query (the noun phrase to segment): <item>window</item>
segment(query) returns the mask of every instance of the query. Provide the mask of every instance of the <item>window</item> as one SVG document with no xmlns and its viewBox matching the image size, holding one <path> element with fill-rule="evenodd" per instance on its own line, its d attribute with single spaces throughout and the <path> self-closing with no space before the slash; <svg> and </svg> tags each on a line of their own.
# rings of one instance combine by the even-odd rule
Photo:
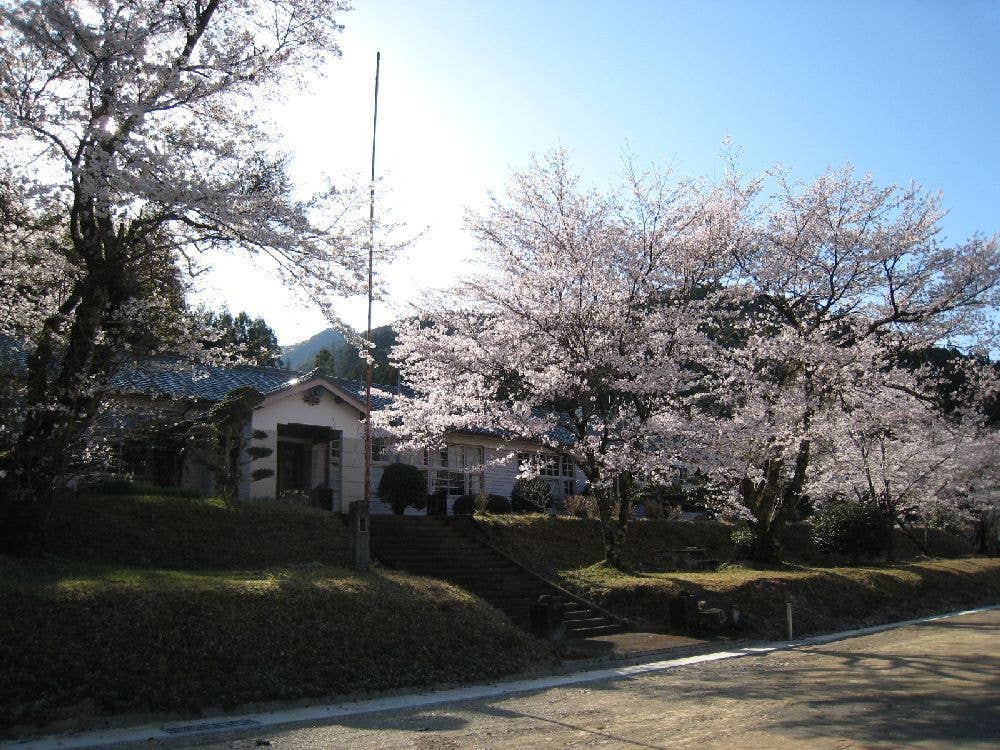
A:
<svg viewBox="0 0 1000 750">
<path fill-rule="evenodd" d="M 447 496 L 458 496 L 466 494 L 466 475 L 461 472 L 445 471 L 435 471 L 433 477 L 432 492 L 444 491 Z"/>
<path fill-rule="evenodd" d="M 566 456 L 525 452 L 519 452 L 517 457 L 520 465 L 526 463 L 536 465 L 541 476 L 548 477 L 575 477 L 575 468 L 572 459 Z"/>
<path fill-rule="evenodd" d="M 549 483 L 553 497 L 560 498 L 575 494 L 575 465 L 570 457 L 551 454 L 524 452 L 519 452 L 517 456 L 520 467 L 526 464 L 536 466 L 540 477 L 544 479 Z"/>
<path fill-rule="evenodd" d="M 183 461 L 182 448 L 168 441 L 152 439 L 128 438 L 118 444 L 113 469 L 117 473 L 128 476 L 134 481 L 161 486 L 180 486 Z"/>
<path fill-rule="evenodd" d="M 371 459 L 373 463 L 387 463 L 391 460 L 392 446 L 391 439 L 387 437 L 379 437 L 373 436 L 371 445 L 372 453 Z"/>
<path fill-rule="evenodd" d="M 482 446 L 459 444 L 449 444 L 440 449 L 425 449 L 422 456 L 422 463 L 427 469 L 429 491 L 433 493 L 443 490 L 449 496 L 459 496 L 465 494 L 477 494 L 484 491 L 485 485 L 482 467 L 484 454 Z"/>
<path fill-rule="evenodd" d="M 484 481 L 484 477 L 482 473 L 466 473 L 467 487 L 467 494 L 478 494 L 485 491 Z"/>
</svg>

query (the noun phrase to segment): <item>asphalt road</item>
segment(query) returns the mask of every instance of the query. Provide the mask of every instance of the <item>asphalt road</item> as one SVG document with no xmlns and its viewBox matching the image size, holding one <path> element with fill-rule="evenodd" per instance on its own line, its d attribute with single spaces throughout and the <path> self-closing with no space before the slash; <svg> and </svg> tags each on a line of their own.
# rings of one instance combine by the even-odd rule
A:
<svg viewBox="0 0 1000 750">
<path fill-rule="evenodd" d="M 271 732 L 210 745 L 218 750 L 253 748 L 319 748 L 444 750 L 454 748 L 739 748 L 1000 748 L 1000 611 L 990 611 L 809 647 L 504 698 L 436 706 L 433 710 L 394 711 L 360 716 L 332 725 Z"/>
</svg>

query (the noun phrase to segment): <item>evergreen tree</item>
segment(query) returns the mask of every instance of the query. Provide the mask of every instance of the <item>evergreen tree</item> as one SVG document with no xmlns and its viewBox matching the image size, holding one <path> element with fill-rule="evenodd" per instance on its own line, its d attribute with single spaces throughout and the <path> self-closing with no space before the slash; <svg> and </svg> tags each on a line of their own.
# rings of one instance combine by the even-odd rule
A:
<svg viewBox="0 0 1000 750">
<path fill-rule="evenodd" d="M 317 353 L 314 358 L 310 369 L 317 369 L 319 374 L 331 377 L 336 377 L 336 359 L 334 354 L 329 348 L 323 347 Z"/>
</svg>

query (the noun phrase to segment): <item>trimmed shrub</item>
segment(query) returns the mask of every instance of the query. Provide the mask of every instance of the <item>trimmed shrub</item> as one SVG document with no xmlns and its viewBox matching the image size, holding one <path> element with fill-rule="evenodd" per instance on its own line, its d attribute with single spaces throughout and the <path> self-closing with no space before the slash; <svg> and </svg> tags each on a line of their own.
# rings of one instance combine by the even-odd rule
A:
<svg viewBox="0 0 1000 750">
<path fill-rule="evenodd" d="M 780 544 L 775 534 L 765 536 L 752 526 L 742 524 L 732 531 L 730 538 L 733 559 L 742 560 L 765 561 L 775 561 L 779 559 Z"/>
<path fill-rule="evenodd" d="M 663 505 L 656 500 L 644 499 L 640 503 L 645 518 L 651 520 L 661 520 L 665 518 L 665 513 Z"/>
<path fill-rule="evenodd" d="M 677 516 L 684 501 L 684 494 L 679 483 L 667 484 L 654 482 L 641 485 L 637 490 L 635 498 L 635 505 L 641 507 L 647 519 L 658 520 L 673 518 Z"/>
<path fill-rule="evenodd" d="M 280 493 L 276 498 L 274 502 L 291 506 L 309 506 L 313 505 L 310 493 L 300 490 L 288 490 Z"/>
<path fill-rule="evenodd" d="M 426 494 L 426 479 L 424 473 L 418 468 L 408 464 L 394 463 L 385 467 L 377 489 L 377 494 L 382 501 L 390 505 L 395 515 L 402 515 L 408 506 L 420 509 L 424 507 Z"/>
<path fill-rule="evenodd" d="M 671 505 L 654 498 L 644 498 L 641 503 L 645 517 L 650 520 L 677 520 L 680 516 L 680 505 Z"/>
<path fill-rule="evenodd" d="M 494 494 L 481 493 L 475 497 L 475 504 L 477 512 L 498 515 L 506 514 L 510 513 L 512 508 L 511 501 L 505 496 Z"/>
<path fill-rule="evenodd" d="M 473 515 L 476 509 L 476 495 L 464 495 L 457 498 L 454 503 L 452 509 L 453 515 Z"/>
<path fill-rule="evenodd" d="M 834 501 L 828 504 L 815 516 L 812 533 L 813 541 L 817 549 L 828 554 L 841 554 L 850 557 L 853 562 L 864 556 L 876 556 L 889 550 L 892 542 L 892 532 L 891 525 L 882 512 L 874 503 L 864 502 Z"/>
<path fill-rule="evenodd" d="M 542 512 L 552 504 L 551 489 L 549 483 L 540 477 L 535 477 L 530 479 L 520 478 L 515 481 L 510 498 L 512 511 L 517 513 Z"/>
<path fill-rule="evenodd" d="M 254 460 L 267 457 L 273 454 L 273 449 L 266 446 L 252 446 L 246 449 L 247 454 Z"/>
<path fill-rule="evenodd" d="M 591 496 L 579 495 L 572 495 L 565 498 L 565 505 L 567 512 L 571 515 L 581 519 L 592 518 L 599 518 L 599 511 L 596 499 Z"/>
<path fill-rule="evenodd" d="M 339 516 L 307 506 L 308 502 L 293 505 L 269 499 L 229 505 L 218 499 L 207 500 L 147 495 L 146 496 L 106 495 L 59 496 L 53 504 L 46 531 L 46 552 L 56 557 L 101 564 L 178 569 L 249 569 L 316 562 L 345 566 L 350 560 L 346 528 Z"/>
<path fill-rule="evenodd" d="M 0 744 L 29 732 L 28 725 L 71 720 L 74 726 L 101 725 L 102 716 L 161 711 L 196 718 L 206 704 L 230 710 L 249 702 L 318 700 L 331 695 L 417 688 L 448 682 L 483 682 L 553 661 L 551 647 L 521 631 L 481 600 L 434 579 L 373 570 L 365 575 L 334 567 L 307 566 L 263 572 L 179 573 L 167 576 L 155 570 L 93 568 L 40 560 L 0 559 L 0 665 Z M 332 518 L 311 511 L 312 521 Z M 66 580 L 67 587 L 51 585 L 54 580 Z"/>
<path fill-rule="evenodd" d="M 115 478 L 95 481 L 81 485 L 78 491 L 82 494 L 171 497 L 195 499 L 204 497 L 203 493 L 196 490 L 185 489 L 177 487 L 160 487 L 153 485 L 136 482 L 123 478 Z"/>
<path fill-rule="evenodd" d="M 941 529 L 925 528 L 914 530 L 915 535 L 921 538 L 928 552 L 932 557 L 955 558 L 971 555 L 977 551 L 975 546 L 970 539 L 951 534 Z M 905 554 L 912 544 L 912 541 L 904 536 L 901 530 L 896 529 L 894 543 L 894 555 Z M 915 555 L 917 551 L 913 551 L 910 556 Z"/>
</svg>

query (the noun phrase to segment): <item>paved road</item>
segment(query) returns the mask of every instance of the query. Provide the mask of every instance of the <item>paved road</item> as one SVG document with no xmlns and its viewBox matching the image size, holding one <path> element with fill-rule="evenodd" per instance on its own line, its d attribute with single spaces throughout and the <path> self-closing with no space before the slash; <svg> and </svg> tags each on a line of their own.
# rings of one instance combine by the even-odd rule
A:
<svg viewBox="0 0 1000 750">
<path fill-rule="evenodd" d="M 336 725 L 274 732 L 212 745 L 217 750 L 257 749 L 269 742 L 272 748 L 321 748 L 442 750 L 456 748 L 736 748 L 918 748 L 1000 747 L 1000 611 L 991 611 L 790 651 L 681 668 L 676 670 L 506 698 L 437 706 L 432 710 L 396 711 L 357 717 Z"/>
</svg>

